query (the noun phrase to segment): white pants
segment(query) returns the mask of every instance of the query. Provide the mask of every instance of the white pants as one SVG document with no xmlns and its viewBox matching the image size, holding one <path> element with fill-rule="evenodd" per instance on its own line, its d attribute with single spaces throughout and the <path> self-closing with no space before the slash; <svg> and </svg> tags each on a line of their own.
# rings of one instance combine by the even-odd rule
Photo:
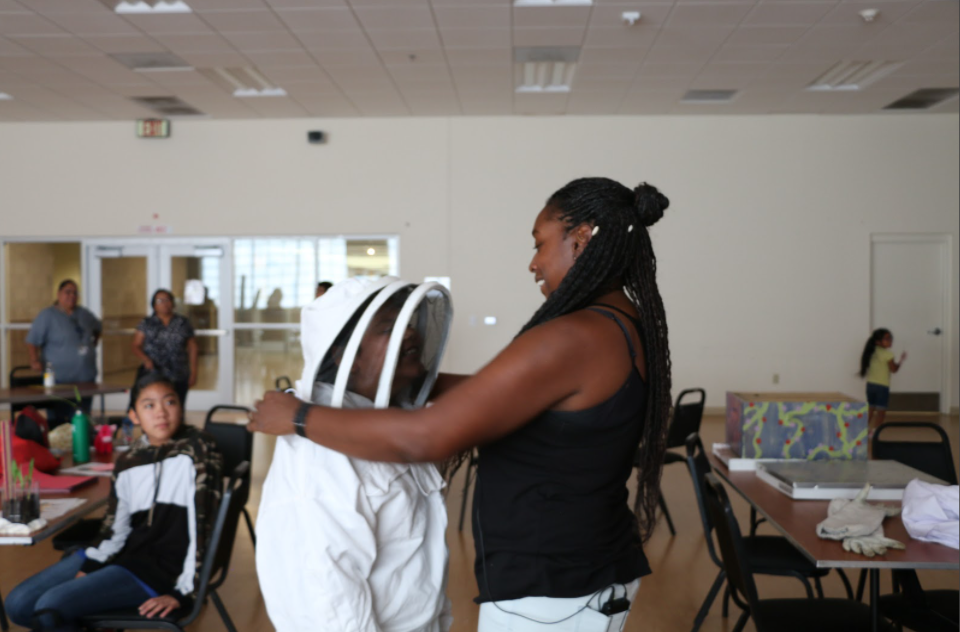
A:
<svg viewBox="0 0 960 632">
<path fill-rule="evenodd" d="M 616 584 L 598 593 L 576 598 L 529 597 L 513 600 L 482 603 L 480 610 L 478 632 L 621 632 L 630 610 L 609 617 L 598 610 L 612 595 L 618 598 L 624 596 L 624 590 L 632 606 L 640 584 L 639 578 L 626 585 Z"/>
</svg>

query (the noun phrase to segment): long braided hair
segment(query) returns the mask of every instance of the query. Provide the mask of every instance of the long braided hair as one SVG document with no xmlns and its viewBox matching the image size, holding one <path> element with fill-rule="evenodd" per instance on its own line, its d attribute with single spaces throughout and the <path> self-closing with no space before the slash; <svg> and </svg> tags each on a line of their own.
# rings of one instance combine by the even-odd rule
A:
<svg viewBox="0 0 960 632">
<path fill-rule="evenodd" d="M 641 326 L 639 333 L 647 365 L 648 397 L 642 425 L 642 448 L 639 452 L 637 474 L 638 489 L 634 508 L 642 541 L 649 539 L 655 524 L 661 475 L 671 404 L 671 368 L 665 311 L 656 280 L 656 259 L 647 228 L 661 219 L 670 201 L 653 186 L 645 183 L 632 190 L 617 182 L 606 178 L 582 178 L 571 182 L 553 194 L 547 201 L 547 207 L 555 209 L 556 217 L 571 231 L 585 223 L 594 227 L 594 235 L 561 282 L 523 328 L 520 334 L 551 319 L 585 308 L 606 293 L 622 289 L 637 309 Z"/>
</svg>

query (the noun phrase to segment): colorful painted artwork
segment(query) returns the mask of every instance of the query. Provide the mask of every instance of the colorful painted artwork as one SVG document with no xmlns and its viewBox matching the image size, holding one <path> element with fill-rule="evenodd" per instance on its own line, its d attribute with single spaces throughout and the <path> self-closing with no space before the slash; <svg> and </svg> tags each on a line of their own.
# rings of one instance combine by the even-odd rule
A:
<svg viewBox="0 0 960 632">
<path fill-rule="evenodd" d="M 769 458 L 819 460 L 824 459 L 867 459 L 868 404 L 838 393 L 753 394 L 727 392 L 727 441 L 734 452 L 745 458 Z"/>
</svg>

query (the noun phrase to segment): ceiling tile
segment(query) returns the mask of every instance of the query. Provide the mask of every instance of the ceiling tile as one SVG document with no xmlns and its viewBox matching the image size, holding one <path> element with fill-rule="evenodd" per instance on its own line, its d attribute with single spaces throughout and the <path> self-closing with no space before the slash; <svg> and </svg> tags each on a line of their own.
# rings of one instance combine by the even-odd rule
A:
<svg viewBox="0 0 960 632">
<path fill-rule="evenodd" d="M 589 24 L 590 28 L 618 28 L 624 30 L 650 32 L 655 32 L 666 23 L 675 5 L 671 2 L 651 3 L 628 2 L 617 4 L 599 4 L 593 7 Z M 623 12 L 641 10 L 641 20 L 632 26 L 625 24 L 622 18 Z"/>
<path fill-rule="evenodd" d="M 343 30 L 359 31 L 361 27 L 350 10 L 345 8 L 324 8 L 319 9 L 276 9 L 277 16 L 294 32 Z"/>
<path fill-rule="evenodd" d="M 651 48 L 646 55 L 645 60 L 651 62 L 675 62 L 688 63 L 705 62 L 711 58 L 715 51 L 708 49 L 698 49 L 689 47 L 677 46 L 662 46 L 658 44 Z"/>
<path fill-rule="evenodd" d="M 695 78 L 694 77 L 684 76 L 644 76 L 642 77 L 637 77 L 631 85 L 630 92 L 642 91 L 685 90 Z"/>
<path fill-rule="evenodd" d="M 638 73 L 638 78 L 643 77 L 686 77 L 691 78 L 697 75 L 703 67 L 704 63 L 694 62 L 671 62 L 645 62 Z"/>
<path fill-rule="evenodd" d="M 513 58 L 511 50 L 507 48 L 499 49 L 447 49 L 445 52 L 446 59 L 451 67 L 465 65 L 499 65 L 511 63 Z"/>
<path fill-rule="evenodd" d="M 345 49 L 313 50 L 311 53 L 315 60 L 324 67 L 341 66 L 351 66 L 374 65 L 380 64 L 380 59 L 376 52 L 369 45 L 367 48 Z"/>
<path fill-rule="evenodd" d="M 298 40 L 307 49 L 311 51 L 337 49 L 335 50 L 354 49 L 369 49 L 371 45 L 369 40 L 363 31 L 344 31 L 304 32 L 296 34 Z"/>
<path fill-rule="evenodd" d="M 32 54 L 30 51 L 11 40 L 0 36 L 0 56 L 18 55 L 19 56 Z"/>
<path fill-rule="evenodd" d="M 545 28 L 549 27 L 566 28 L 575 27 L 584 28 L 588 23 L 592 7 L 587 6 L 583 7 L 574 6 L 566 7 L 559 6 L 557 7 L 519 7 L 513 9 L 513 28 Z"/>
<path fill-rule="evenodd" d="M 309 67 L 300 66 L 296 67 L 258 67 L 262 74 L 271 80 L 289 90 L 291 85 L 304 83 L 318 86 L 327 90 L 333 89 L 332 82 L 326 73 L 316 65 Z"/>
<path fill-rule="evenodd" d="M 826 2 L 807 1 L 785 2 L 761 2 L 744 20 L 742 25 L 765 26 L 812 26 L 835 8 L 838 4 L 837 0 Z"/>
<path fill-rule="evenodd" d="M 102 52 L 78 38 L 69 36 L 25 36 L 21 37 L 12 35 L 9 38 L 36 54 L 47 56 L 86 55 L 100 55 Z"/>
<path fill-rule="evenodd" d="M 208 34 L 213 32 L 198 16 L 191 14 L 155 14 L 153 15 L 126 15 L 125 19 L 143 31 L 150 34 Z"/>
<path fill-rule="evenodd" d="M 716 1 L 712 2 L 694 2 L 677 4 L 670 16 L 667 26 L 719 26 L 723 25 L 732 26 L 738 25 L 746 14 L 755 6 L 755 2 L 742 2 L 728 3 Z"/>
<path fill-rule="evenodd" d="M 510 29 L 474 28 L 464 29 L 458 28 L 454 29 L 449 28 L 441 30 L 441 36 L 444 48 L 449 49 L 465 48 L 472 49 L 491 49 L 505 48 L 509 49 L 512 45 L 512 35 Z"/>
<path fill-rule="evenodd" d="M 259 9 L 264 10 L 270 7 L 264 0 L 188 0 L 188 4 L 194 11 L 202 14 L 209 11 L 252 9 Z"/>
<path fill-rule="evenodd" d="M 519 47 L 581 46 L 584 38 L 585 29 L 581 27 L 557 28 L 513 28 L 513 45 Z"/>
<path fill-rule="evenodd" d="M 354 12 L 358 19 L 366 30 L 402 30 L 435 29 L 433 16 L 428 6 L 384 6 L 360 7 L 355 8 Z"/>
<path fill-rule="evenodd" d="M 430 49 L 441 48 L 440 40 L 435 29 L 398 30 L 367 30 L 368 35 L 375 48 L 380 50 L 403 49 Z"/>
<path fill-rule="evenodd" d="M 858 1 L 846 0 L 836 7 L 819 22 L 820 25 L 863 25 L 864 21 L 859 12 L 869 9 L 879 10 L 879 15 L 871 22 L 867 26 L 876 30 L 880 30 L 894 23 L 923 2 L 916 0 L 884 1 L 880 2 L 872 1 Z"/>
<path fill-rule="evenodd" d="M 341 8 L 349 6 L 346 0 L 265 0 L 275 9 L 298 8 Z"/>
<path fill-rule="evenodd" d="M 861 44 L 876 38 L 881 32 L 864 25 L 848 26 L 822 26 L 818 25 L 807 32 L 799 41 L 799 45 L 818 45 L 831 46 L 839 44 Z"/>
<path fill-rule="evenodd" d="M 220 33 L 243 32 L 287 31 L 286 26 L 269 10 L 246 10 L 244 11 L 220 11 L 204 13 L 200 16 L 205 22 Z"/>
<path fill-rule="evenodd" d="M 212 34 L 158 34 L 154 38 L 167 47 L 172 52 L 176 54 L 192 52 L 199 53 L 212 53 L 235 52 L 234 48 L 224 39 L 218 35 Z"/>
<path fill-rule="evenodd" d="M 141 35 L 140 30 L 121 17 L 108 12 L 95 12 L 91 13 L 57 13 L 51 14 L 47 17 L 64 29 L 76 35 L 84 36 L 99 35 L 112 35 L 117 36 L 121 35 L 136 36 Z"/>
<path fill-rule="evenodd" d="M 728 62 L 759 62 L 775 60 L 779 58 L 787 50 L 788 46 L 737 46 L 725 45 L 711 58 L 715 61 Z"/>
<path fill-rule="evenodd" d="M 134 36 L 87 36 L 82 39 L 104 53 L 125 53 L 148 52 L 161 52 L 166 51 L 166 48 L 155 40 L 145 36 L 136 35 Z"/>
<path fill-rule="evenodd" d="M 565 113 L 568 99 L 568 94 L 514 94 L 514 114 L 561 115 Z"/>
<path fill-rule="evenodd" d="M 601 63 L 577 63 L 576 75 L 579 79 L 585 76 L 592 77 L 598 77 L 633 78 L 637 73 L 641 67 L 641 62 L 635 62 Z"/>
<path fill-rule="evenodd" d="M 52 22 L 45 18 L 37 14 L 27 13 L 4 13 L 0 18 L 0 35 L 66 35 L 67 33 Z"/>
<path fill-rule="evenodd" d="M 645 50 L 652 46 L 657 37 L 657 32 L 653 30 L 642 30 L 617 27 L 592 27 L 587 30 L 584 42 L 584 47 L 601 48 L 615 48 L 619 49 L 630 48 Z"/>
<path fill-rule="evenodd" d="M 256 51 L 269 51 L 302 50 L 301 44 L 290 32 L 273 32 L 231 33 L 224 33 L 224 37 L 241 52 Z"/>
<path fill-rule="evenodd" d="M 224 52 L 220 53 L 184 53 L 180 55 L 183 60 L 194 67 L 198 68 L 229 67 L 245 66 L 252 65 L 249 59 L 240 53 L 232 52 Z"/>
<path fill-rule="evenodd" d="M 928 0 L 921 3 L 915 3 L 918 5 L 915 10 L 909 13 L 903 20 L 908 23 L 921 22 L 936 22 L 934 23 L 947 22 L 956 25 L 960 19 L 960 5 L 956 1 L 948 0 Z"/>
<path fill-rule="evenodd" d="M 358 116 L 359 112 L 356 108 L 350 101 L 343 97 L 335 95 L 330 96 L 303 98 L 296 98 L 297 102 L 312 116 L 317 117 L 351 117 Z"/>
<path fill-rule="evenodd" d="M 110 13 L 109 9 L 96 0 L 28 0 L 20 4 L 22 4 L 31 10 L 42 14 L 49 15 L 62 12 L 70 13 L 87 12 L 99 12 Z"/>
<path fill-rule="evenodd" d="M 402 50 L 384 51 L 379 55 L 383 63 L 389 67 L 394 65 L 405 66 L 429 66 L 438 64 L 442 65 L 446 65 L 446 58 L 442 49 L 426 49 L 422 50 Z"/>
<path fill-rule="evenodd" d="M 509 4 L 504 3 L 499 6 L 464 6 L 460 7 L 440 6 L 434 6 L 433 13 L 437 24 L 441 29 L 454 28 L 511 28 L 511 10 Z"/>
<path fill-rule="evenodd" d="M 809 27 L 772 26 L 768 27 L 748 26 L 736 29 L 725 42 L 725 46 L 747 46 L 788 45 L 796 42 L 809 31 Z"/>
<path fill-rule="evenodd" d="M 314 59 L 304 51 L 248 51 L 244 53 L 246 57 L 250 59 L 255 66 L 264 68 L 274 66 L 295 67 L 300 66 L 313 67 L 317 64 Z"/>
<path fill-rule="evenodd" d="M 734 31 L 733 27 L 727 26 L 699 26 L 679 27 L 667 26 L 662 29 L 656 41 L 657 46 L 679 46 L 701 50 L 714 50 L 726 41 Z"/>
</svg>

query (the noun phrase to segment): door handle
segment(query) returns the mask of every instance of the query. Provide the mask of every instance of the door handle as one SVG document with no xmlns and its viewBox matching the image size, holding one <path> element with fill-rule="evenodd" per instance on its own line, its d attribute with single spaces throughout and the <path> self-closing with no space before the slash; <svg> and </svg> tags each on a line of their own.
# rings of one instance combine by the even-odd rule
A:
<svg viewBox="0 0 960 632">
<path fill-rule="evenodd" d="M 928 334 L 936 336 L 940 336 L 942 332 L 941 328 L 937 327 L 932 330 L 928 330 Z"/>
</svg>

